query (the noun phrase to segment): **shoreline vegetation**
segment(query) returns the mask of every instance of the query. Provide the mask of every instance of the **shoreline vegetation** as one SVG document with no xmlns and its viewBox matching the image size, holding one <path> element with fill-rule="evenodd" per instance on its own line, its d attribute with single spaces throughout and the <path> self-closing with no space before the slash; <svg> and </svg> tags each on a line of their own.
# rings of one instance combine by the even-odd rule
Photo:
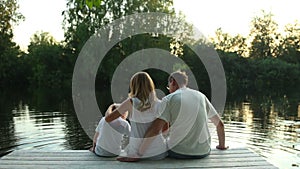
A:
<svg viewBox="0 0 300 169">
<path fill-rule="evenodd" d="M 21 51 L 19 47 L 12 41 L 13 35 L 13 28 L 12 24 L 16 24 L 24 19 L 23 15 L 18 12 L 18 5 L 16 0 L 0 2 L 0 17 L 3 22 L 0 27 L 0 88 L 15 87 L 40 88 L 66 88 L 71 90 L 73 69 L 78 55 L 82 47 L 89 38 L 96 30 L 118 18 L 137 12 L 164 12 L 170 14 L 175 15 L 175 11 L 172 5 L 173 0 L 163 1 L 164 2 L 157 1 L 153 4 L 149 4 L 142 1 L 129 3 L 122 8 L 120 4 L 108 3 L 106 6 L 100 5 L 105 2 L 96 0 L 90 1 L 68 0 L 67 5 L 67 10 L 63 12 L 64 18 L 65 41 L 61 42 L 56 42 L 54 38 L 47 32 L 39 32 L 33 35 L 27 53 Z M 249 35 L 245 37 L 241 35 L 232 36 L 221 29 L 216 30 L 216 35 L 208 40 L 211 42 L 198 42 L 202 45 L 213 46 L 219 54 L 224 67 L 228 90 L 253 90 L 262 91 L 266 89 L 270 89 L 283 90 L 287 88 L 296 88 L 300 82 L 300 23 L 296 22 L 292 24 L 287 24 L 283 33 L 278 33 L 278 25 L 273 19 L 273 14 L 262 11 L 261 15 L 253 18 Z M 111 79 L 114 71 L 120 62 L 132 53 L 139 50 L 149 48 L 160 48 L 168 51 L 176 57 L 180 57 L 189 67 L 195 75 L 198 85 L 209 94 L 210 86 L 209 79 L 206 70 L 199 59 L 186 44 L 177 39 L 163 35 L 141 34 L 122 40 L 109 51 L 100 65 L 96 81 L 96 86 L 103 88 L 109 88 Z M 153 77 L 154 81 L 164 82 L 168 75 L 162 71 L 149 69 L 148 72 Z M 165 84 L 155 84 L 159 87 L 163 88 Z M 102 13 L 99 11 L 106 11 L 107 13 Z M 184 16 L 180 15 L 178 16 L 184 19 Z M 185 26 L 189 27 L 187 22 Z"/>
</svg>

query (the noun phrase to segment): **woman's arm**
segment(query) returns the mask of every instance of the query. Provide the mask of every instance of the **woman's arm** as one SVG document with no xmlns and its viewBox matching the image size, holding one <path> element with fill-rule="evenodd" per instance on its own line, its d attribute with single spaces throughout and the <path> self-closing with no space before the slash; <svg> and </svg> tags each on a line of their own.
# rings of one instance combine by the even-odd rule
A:
<svg viewBox="0 0 300 169">
<path fill-rule="evenodd" d="M 131 112 L 132 108 L 132 106 L 131 99 L 129 98 L 127 99 L 122 103 L 121 104 L 118 108 L 114 109 L 111 113 L 106 116 L 105 119 L 106 122 L 110 122 L 116 119 L 124 114 L 128 111 L 129 112 Z"/>
</svg>

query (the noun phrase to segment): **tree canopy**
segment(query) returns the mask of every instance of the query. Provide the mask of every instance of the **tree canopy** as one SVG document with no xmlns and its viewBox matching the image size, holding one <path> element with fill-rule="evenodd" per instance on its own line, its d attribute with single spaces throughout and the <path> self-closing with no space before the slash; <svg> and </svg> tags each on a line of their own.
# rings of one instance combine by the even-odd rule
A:
<svg viewBox="0 0 300 169">
<path fill-rule="evenodd" d="M 15 83 L 20 81 L 18 80 L 21 75 L 20 68 L 21 70 L 21 61 L 17 58 L 21 55 L 21 51 L 20 51 L 18 46 L 12 41 L 13 35 L 13 25 L 15 25 L 19 23 L 22 19 L 24 19 L 23 15 L 18 12 L 18 7 L 19 7 L 16 0 L 12 0 L 6 1 L 1 0 L 0 3 L 0 59 L 0 86 L 6 84 L 10 84 Z"/>
<path fill-rule="evenodd" d="M 39 87 L 56 87 L 71 86 L 74 64 L 81 49 L 86 42 L 97 30 L 121 17 L 141 12 L 163 12 L 175 16 L 175 12 L 172 0 L 163 1 L 151 0 L 122 0 L 118 1 L 104 0 L 67 0 L 67 9 L 63 12 L 65 37 L 64 42 L 56 42 L 48 32 L 38 32 L 32 36 L 28 49 L 28 53 L 21 52 L 16 44 L 12 41 L 13 33 L 13 26 L 25 18 L 18 11 L 17 0 L 0 1 L 0 86 L 8 86 L 28 84 Z M 298 22 L 286 25 L 283 33 L 278 31 L 278 26 L 274 19 L 272 14 L 262 11 L 261 15 L 254 17 L 250 23 L 251 29 L 248 35 L 234 35 L 224 32 L 221 28 L 216 30 L 216 35 L 211 40 L 221 59 L 225 70 L 228 89 L 271 88 L 284 88 L 288 86 L 295 86 L 300 83 L 300 26 Z M 170 37 L 154 32 L 131 36 L 120 41 L 108 51 L 100 65 L 96 82 L 102 88 L 109 87 L 114 71 L 125 58 L 134 52 L 148 48 L 158 48 L 163 49 L 182 59 L 195 74 L 198 85 L 208 93 L 210 89 L 208 75 L 201 61 L 186 43 L 212 45 L 199 39 L 188 41 L 189 34 L 178 37 Z M 167 75 L 161 71 L 153 70 L 147 70 L 159 81 L 164 81 Z M 191 27 L 185 20 L 184 16 L 178 16 L 183 22 L 181 29 L 190 30 L 185 32 L 191 33 Z M 181 65 L 173 65 L 177 68 L 186 68 Z M 164 88 L 164 84 L 159 84 Z"/>
<path fill-rule="evenodd" d="M 142 12 L 154 12 L 175 13 L 173 6 L 173 0 L 167 0 L 163 1 L 151 0 L 146 1 L 136 0 L 122 0 L 118 1 L 104 0 L 68 0 L 67 5 L 67 10 L 63 12 L 64 16 L 64 21 L 65 39 L 68 47 L 78 54 L 82 47 L 90 36 L 94 34 L 97 30 L 111 22 L 116 19 L 132 14 Z"/>
</svg>

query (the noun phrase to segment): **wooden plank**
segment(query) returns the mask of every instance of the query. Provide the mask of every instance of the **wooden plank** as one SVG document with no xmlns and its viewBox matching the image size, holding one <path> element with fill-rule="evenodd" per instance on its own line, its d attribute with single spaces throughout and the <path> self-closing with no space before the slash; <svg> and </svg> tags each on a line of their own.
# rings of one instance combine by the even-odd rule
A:
<svg viewBox="0 0 300 169">
<path fill-rule="evenodd" d="M 37 157 L 41 156 L 54 157 L 60 157 L 58 156 L 65 157 L 67 156 L 72 157 L 76 157 L 76 156 L 80 157 L 85 156 L 89 156 L 94 155 L 87 150 L 78 150 L 66 151 L 64 150 L 59 152 L 57 151 L 32 151 L 18 150 L 20 151 L 15 151 L 4 157 L 13 156 L 25 156 L 32 157 L 37 156 Z M 223 155 L 221 156 L 228 155 L 236 155 L 238 154 L 244 156 L 242 155 L 249 154 L 254 154 L 254 153 L 246 149 L 237 150 L 233 149 L 230 149 L 230 151 L 226 151 L 212 150 L 210 156 L 216 156 Z"/>
<path fill-rule="evenodd" d="M 6 156 L 2 157 L 2 160 L 9 159 L 22 160 L 22 159 L 26 160 L 33 159 L 56 159 L 83 159 L 88 160 L 86 159 L 94 160 L 98 160 L 109 161 L 116 160 L 113 158 L 104 158 L 98 157 L 95 155 L 91 153 L 87 154 L 82 154 L 70 155 L 64 154 L 66 155 L 60 155 L 59 152 L 58 153 L 49 155 L 45 154 L 34 154 L 26 153 L 28 154 L 23 154 L 23 156 L 17 155 L 19 156 Z M 225 158 L 247 158 L 254 157 L 263 158 L 259 156 L 259 155 L 251 153 L 247 153 L 249 154 L 211 154 L 206 158 L 218 160 Z"/>
<path fill-rule="evenodd" d="M 82 154 L 82 156 L 52 156 L 38 155 L 24 154 L 24 156 L 5 156 L 0 160 L 24 160 L 41 159 L 39 160 L 48 159 L 76 159 L 89 160 L 87 159 L 93 160 L 102 161 L 100 160 L 107 161 L 113 160 L 116 158 L 111 158 L 99 157 L 95 155 L 92 153 L 88 154 Z M 254 153 L 250 154 L 230 154 L 220 155 L 216 154 L 214 155 L 210 155 L 204 159 L 220 159 L 239 158 L 259 158 L 263 159 L 263 158 L 256 154 L 252 154 Z"/>
<path fill-rule="evenodd" d="M 25 165 L 32 165 L 33 163 L 37 165 L 49 165 L 47 166 L 54 165 L 59 166 L 63 165 L 76 166 L 80 165 L 81 166 L 91 166 L 95 165 L 100 166 L 107 166 L 108 169 L 110 165 L 111 166 L 122 166 L 139 167 L 143 166 L 143 168 L 148 167 L 146 168 L 153 167 L 158 167 L 162 168 L 164 167 L 168 168 L 173 167 L 196 167 L 201 168 L 205 167 L 209 168 L 222 167 L 230 167 L 241 166 L 239 167 L 245 166 L 243 167 L 252 166 L 266 166 L 271 165 L 265 161 L 255 161 L 247 162 L 243 161 L 241 162 L 227 161 L 227 163 L 223 162 L 222 163 L 217 161 L 213 162 L 207 162 L 204 160 L 196 160 L 198 161 L 192 160 L 194 161 L 188 160 L 182 161 L 177 160 L 173 160 L 172 163 L 164 161 L 163 163 L 160 161 L 141 161 L 137 163 L 124 163 L 116 161 L 62 161 L 33 161 L 35 162 L 29 161 L 9 161 L 5 160 L 0 162 L 2 166 L 8 165 L 12 165 L 11 164 L 24 166 Z"/>
<path fill-rule="evenodd" d="M 1 168 L 10 168 L 11 165 L 20 166 L 36 165 L 37 166 L 56 166 L 56 168 L 61 168 L 61 166 L 68 166 L 72 168 L 76 167 L 77 166 L 82 166 L 79 168 L 84 168 L 88 166 L 101 166 L 101 168 L 121 168 L 119 167 L 126 168 L 141 168 L 145 169 L 150 168 L 224 168 L 243 167 L 247 167 L 258 168 L 258 166 L 262 167 L 263 166 L 270 166 L 270 164 L 264 161 L 244 162 L 231 162 L 227 161 L 227 163 L 220 162 L 210 163 L 209 162 L 203 163 L 195 163 L 187 161 L 183 163 L 171 163 L 167 162 L 163 163 L 151 162 L 146 163 L 142 162 L 136 163 L 123 163 L 115 161 L 113 162 L 108 162 L 104 163 L 100 161 L 96 162 L 96 161 L 82 163 L 82 162 L 67 161 L 65 162 L 61 161 L 59 162 L 55 161 L 55 162 L 51 161 L 35 162 L 34 163 L 27 161 L 26 163 L 20 162 L 22 163 L 16 162 L 15 161 L 12 165 L 12 162 L 5 164 L 6 163 L 0 164 Z"/>
<path fill-rule="evenodd" d="M 105 168 L 114 169 L 139 169 L 144 168 L 144 166 L 132 167 L 134 168 L 123 166 L 101 166 L 97 165 L 89 166 L 74 166 L 66 165 L 54 166 L 36 165 L 28 165 L 24 166 L 16 165 L 10 165 L 9 168 L 4 168 L 3 166 L 3 169 L 59 169 L 82 169 L 107 169 Z M 223 168 L 232 169 L 277 169 L 276 167 L 272 166 L 254 166 L 256 167 L 251 166 L 249 167 L 213 167 L 213 169 L 225 169 Z M 199 166 L 198 168 L 192 167 L 190 168 L 186 167 L 182 167 L 178 166 L 176 167 L 163 168 L 157 167 L 155 168 L 158 169 L 199 169 Z M 154 169 L 155 167 L 151 167 L 149 168 Z M 208 168 L 206 167 L 201 167 L 204 168 Z M 149 169 L 147 168 L 149 167 L 145 168 L 145 169 Z"/>
<path fill-rule="evenodd" d="M 33 154 L 38 153 L 42 153 L 57 154 L 55 153 L 64 154 L 81 154 L 83 153 L 87 154 L 91 153 L 87 150 L 67 150 L 57 151 L 49 150 L 51 151 L 39 150 L 29 150 L 31 151 L 25 150 L 18 150 L 8 155 L 14 155 L 28 153 Z M 212 149 L 211 154 L 228 154 L 245 153 L 254 153 L 248 149 L 244 148 L 235 148 L 233 149 L 229 149 L 229 151 L 221 151 L 216 149 Z"/>
<path fill-rule="evenodd" d="M 8 157 L 1 159 L 3 160 L 7 160 L 7 161 L 11 160 L 20 161 L 114 161 L 117 159 L 113 158 L 101 158 L 94 156 L 96 157 L 88 157 L 84 156 L 82 157 Z M 227 161 L 235 162 L 239 161 L 240 162 L 263 161 L 265 160 L 258 156 L 253 156 L 251 157 L 246 157 L 248 158 L 240 157 L 234 157 L 218 159 L 215 159 L 209 158 L 201 161 L 209 162 L 213 162 L 217 160 L 217 162 L 229 162 Z M 173 159 L 166 158 L 164 161 L 165 162 L 172 162 Z"/>
<path fill-rule="evenodd" d="M 109 168 L 114 169 L 118 168 L 131 169 L 137 169 L 141 168 L 145 169 L 150 168 L 166 169 L 175 168 L 185 168 L 189 169 L 194 168 L 239 168 L 243 169 L 258 168 L 256 169 L 265 168 L 276 168 L 267 162 L 266 160 L 249 150 L 244 148 L 240 148 L 238 149 L 230 149 L 225 151 L 221 151 L 214 149 L 209 156 L 203 159 L 183 160 L 173 159 L 167 158 L 163 160 L 155 161 L 145 160 L 135 163 L 123 163 L 119 162 L 114 158 L 102 158 L 95 155 L 87 150 L 74 150 L 52 151 L 16 151 L 8 155 L 1 158 L 0 163 L 0 168 L 23 168 L 42 168 L 40 169 L 49 168 L 92 168 Z"/>
</svg>

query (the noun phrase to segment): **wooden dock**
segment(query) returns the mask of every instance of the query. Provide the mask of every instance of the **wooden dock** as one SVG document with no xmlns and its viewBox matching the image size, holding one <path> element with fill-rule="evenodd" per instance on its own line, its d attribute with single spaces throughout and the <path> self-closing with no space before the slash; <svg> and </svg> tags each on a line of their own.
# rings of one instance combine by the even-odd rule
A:
<svg viewBox="0 0 300 169">
<path fill-rule="evenodd" d="M 5 156 L 0 159 L 0 169 L 68 169 L 70 168 L 75 169 L 120 169 L 118 168 L 127 169 L 164 169 L 185 168 L 189 169 L 204 168 L 210 168 L 219 169 L 223 168 L 258 169 L 275 169 L 276 167 L 269 163 L 262 157 L 246 148 L 236 148 L 223 151 L 213 149 L 210 155 L 204 159 L 182 160 L 166 158 L 166 159 L 158 161 L 148 161 L 146 160 L 133 163 L 116 162 L 115 158 L 102 158 L 95 155 L 87 150 L 74 150 L 52 151 L 43 151 L 21 150 L 15 151 Z"/>
</svg>

